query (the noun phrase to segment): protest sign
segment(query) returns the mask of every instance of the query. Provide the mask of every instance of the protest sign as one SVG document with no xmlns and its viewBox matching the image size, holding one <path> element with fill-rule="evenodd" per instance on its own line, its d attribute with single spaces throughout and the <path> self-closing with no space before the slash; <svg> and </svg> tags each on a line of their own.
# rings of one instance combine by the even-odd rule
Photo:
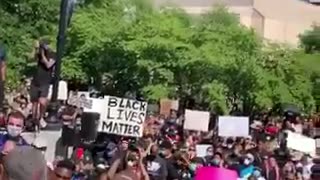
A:
<svg viewBox="0 0 320 180">
<path fill-rule="evenodd" d="M 201 167 L 196 171 L 196 175 L 195 180 L 236 180 L 238 179 L 238 175 L 236 171 L 231 170 L 223 168 L 209 167 Z"/>
<path fill-rule="evenodd" d="M 209 120 L 210 118 L 210 113 L 205 111 L 200 111 L 186 110 L 185 112 L 185 116 L 184 129 L 187 130 L 206 131 L 204 132 L 208 131 Z"/>
<path fill-rule="evenodd" d="M 202 144 L 200 145 L 196 145 L 196 151 L 197 157 L 204 157 L 208 154 L 207 153 L 208 148 L 212 147 L 212 145 L 206 144 Z"/>
<path fill-rule="evenodd" d="M 90 92 L 86 91 L 78 91 L 77 93 L 78 97 L 83 97 L 90 98 Z"/>
<path fill-rule="evenodd" d="M 161 115 L 165 115 L 165 117 L 168 117 L 170 115 L 171 105 L 171 100 L 167 99 L 161 99 L 160 102 L 160 113 Z"/>
<path fill-rule="evenodd" d="M 59 81 L 59 84 L 57 98 L 58 100 L 62 100 L 63 101 L 68 99 L 68 87 L 67 82 L 63 81 Z M 51 85 L 50 85 L 48 94 L 47 98 L 50 99 L 52 98 L 52 90 L 53 86 Z"/>
<path fill-rule="evenodd" d="M 249 118 L 247 117 L 229 116 L 220 116 L 218 120 L 218 134 L 219 136 L 228 137 L 248 137 L 249 135 Z"/>
<path fill-rule="evenodd" d="M 83 107 L 83 111 L 86 112 L 88 112 L 99 113 L 101 117 L 102 114 L 104 114 L 106 106 L 105 101 L 104 99 L 94 98 L 88 98 L 85 103 Z"/>
<path fill-rule="evenodd" d="M 171 109 L 174 110 L 178 111 L 179 109 L 179 101 L 177 100 L 172 100 L 171 103 Z"/>
<path fill-rule="evenodd" d="M 292 132 L 290 131 L 286 131 L 287 135 L 287 147 L 294 150 L 306 153 L 311 155 L 315 155 L 316 149 L 316 143 L 315 139 L 310 138 L 297 133 Z"/>
<path fill-rule="evenodd" d="M 124 98 L 120 98 L 111 96 L 106 96 L 105 98 L 106 108 L 105 112 L 102 116 L 99 126 L 98 131 L 103 132 L 125 136 L 137 137 L 141 137 L 143 134 L 143 127 L 146 116 L 147 106 L 147 102 L 132 100 Z"/>
<path fill-rule="evenodd" d="M 75 106 L 81 108 L 83 108 L 85 112 L 88 110 L 92 109 L 93 108 L 92 103 L 92 98 L 87 98 L 83 96 L 81 97 L 76 96 L 78 95 L 71 94 L 70 95 L 67 102 L 70 105 Z"/>
<path fill-rule="evenodd" d="M 160 101 L 160 113 L 161 115 L 165 115 L 167 118 L 170 114 L 170 111 L 173 110 L 174 110 L 178 111 L 179 107 L 179 102 L 178 100 L 162 99 Z"/>
</svg>

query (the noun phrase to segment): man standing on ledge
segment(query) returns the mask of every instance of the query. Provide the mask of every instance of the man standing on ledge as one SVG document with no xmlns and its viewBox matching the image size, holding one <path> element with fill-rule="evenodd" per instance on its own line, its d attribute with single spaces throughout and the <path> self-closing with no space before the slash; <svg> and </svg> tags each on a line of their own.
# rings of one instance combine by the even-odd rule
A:
<svg viewBox="0 0 320 180">
<path fill-rule="evenodd" d="M 40 128 L 44 128 L 46 125 L 43 117 L 46 111 L 47 104 L 48 100 L 47 98 L 49 91 L 50 84 L 52 79 L 52 75 L 54 67 L 55 61 L 55 54 L 49 47 L 48 41 L 42 40 L 44 41 L 37 42 L 35 46 L 35 57 L 37 61 L 37 69 L 34 75 L 31 83 L 30 94 L 31 100 L 33 105 L 32 110 L 32 117 L 35 123 L 36 130 L 39 132 Z"/>
<path fill-rule="evenodd" d="M 4 93 L 5 89 L 4 87 L 6 72 L 6 62 L 5 64 L 6 58 L 6 52 L 4 47 L 1 43 L 0 46 L 0 112 L 2 116 L 3 114 L 3 109 Z"/>
</svg>

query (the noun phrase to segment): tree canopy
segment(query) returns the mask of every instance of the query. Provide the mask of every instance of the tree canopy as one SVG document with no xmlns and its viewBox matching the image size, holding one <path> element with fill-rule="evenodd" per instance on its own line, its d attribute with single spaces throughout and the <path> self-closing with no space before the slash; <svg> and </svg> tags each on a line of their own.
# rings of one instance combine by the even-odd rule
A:
<svg viewBox="0 0 320 180">
<path fill-rule="evenodd" d="M 156 101 L 165 97 L 182 99 L 182 100 L 192 97 L 203 109 L 216 111 L 221 114 L 227 114 L 235 103 L 246 112 L 273 107 L 278 104 L 287 103 L 294 103 L 307 112 L 313 111 L 314 105 L 314 99 L 312 95 L 312 82 L 309 74 L 302 67 L 299 62 L 299 58 L 293 50 L 276 44 L 264 44 L 254 31 L 243 26 L 239 22 L 237 17 L 231 14 L 223 7 L 217 7 L 205 14 L 195 18 L 176 8 L 163 8 L 159 10 L 154 10 L 151 5 L 140 0 L 123 0 L 119 1 L 101 0 L 86 1 L 75 12 L 68 34 L 67 46 L 62 68 L 62 75 L 65 80 L 87 83 L 94 82 L 95 86 L 106 94 L 123 96 L 129 93 L 141 94 L 150 101 Z M 35 19 L 23 20 L 13 13 L 3 9 L 7 14 L 7 19 L 14 19 L 22 25 L 28 27 L 22 29 L 16 26 L 13 20 L 0 21 L 0 30 L 7 32 L 5 38 L 7 42 L 20 41 L 24 43 L 7 43 L 10 50 L 10 62 L 14 63 L 21 62 L 14 67 L 22 69 L 17 71 L 11 67 L 13 72 L 20 75 L 26 71 L 26 57 L 21 55 L 29 51 L 34 38 L 44 36 L 55 37 L 57 20 L 54 15 L 58 15 L 58 6 L 54 0 L 43 2 L 39 0 L 29 0 L 22 3 L 33 8 L 32 3 L 38 4 L 38 8 L 46 4 L 46 8 L 50 8 L 50 14 L 41 13 L 47 28 L 34 27 Z M 13 29 L 10 34 L 6 29 Z M 18 37 L 10 37 L 20 33 Z M 12 1 L 6 1 L 9 5 Z M 34 29 L 28 31 L 29 27 Z M 7 26 L 2 25 L 7 22 Z"/>
</svg>

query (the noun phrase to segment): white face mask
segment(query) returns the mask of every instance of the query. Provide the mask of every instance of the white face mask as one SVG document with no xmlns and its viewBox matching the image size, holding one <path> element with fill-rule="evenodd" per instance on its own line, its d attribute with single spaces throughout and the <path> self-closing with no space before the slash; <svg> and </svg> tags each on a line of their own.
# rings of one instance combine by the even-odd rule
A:
<svg viewBox="0 0 320 180">
<path fill-rule="evenodd" d="M 10 136 L 15 137 L 19 136 L 22 132 L 22 128 L 20 127 L 9 125 L 7 127 L 7 131 Z"/>
<path fill-rule="evenodd" d="M 245 165 L 249 165 L 250 164 L 250 160 L 249 159 L 245 159 L 244 162 Z"/>
<path fill-rule="evenodd" d="M 132 161 L 128 161 L 127 164 L 127 166 L 132 167 L 136 164 Z"/>
</svg>

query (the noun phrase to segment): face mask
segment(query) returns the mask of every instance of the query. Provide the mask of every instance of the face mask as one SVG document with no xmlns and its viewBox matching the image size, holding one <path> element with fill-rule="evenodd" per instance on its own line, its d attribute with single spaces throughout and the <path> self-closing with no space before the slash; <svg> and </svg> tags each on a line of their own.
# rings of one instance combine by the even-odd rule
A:
<svg viewBox="0 0 320 180">
<path fill-rule="evenodd" d="M 193 163 L 189 165 L 189 169 L 193 172 L 195 172 L 197 167 L 197 165 Z"/>
<path fill-rule="evenodd" d="M 249 165 L 250 164 L 250 160 L 249 159 L 245 159 L 244 162 L 245 165 Z"/>
<path fill-rule="evenodd" d="M 227 147 L 229 149 L 230 149 L 234 146 L 232 144 L 228 144 Z"/>
<path fill-rule="evenodd" d="M 261 172 L 256 170 L 253 172 L 253 176 L 257 177 L 261 177 Z"/>
<path fill-rule="evenodd" d="M 213 159 L 213 164 L 215 165 L 219 165 L 220 164 L 220 160 L 216 159 Z"/>
<path fill-rule="evenodd" d="M 16 137 L 19 136 L 22 132 L 22 128 L 21 127 L 11 126 L 13 125 L 9 125 L 7 126 L 7 130 L 8 134 L 12 137 Z"/>
<path fill-rule="evenodd" d="M 133 167 L 136 163 L 132 161 L 128 161 L 127 164 L 129 167 Z"/>
<path fill-rule="evenodd" d="M 160 155 L 164 156 L 166 154 L 165 150 L 160 150 L 159 153 Z"/>
<path fill-rule="evenodd" d="M 172 124 L 175 123 L 175 119 L 169 119 L 169 121 L 168 122 Z"/>
</svg>

